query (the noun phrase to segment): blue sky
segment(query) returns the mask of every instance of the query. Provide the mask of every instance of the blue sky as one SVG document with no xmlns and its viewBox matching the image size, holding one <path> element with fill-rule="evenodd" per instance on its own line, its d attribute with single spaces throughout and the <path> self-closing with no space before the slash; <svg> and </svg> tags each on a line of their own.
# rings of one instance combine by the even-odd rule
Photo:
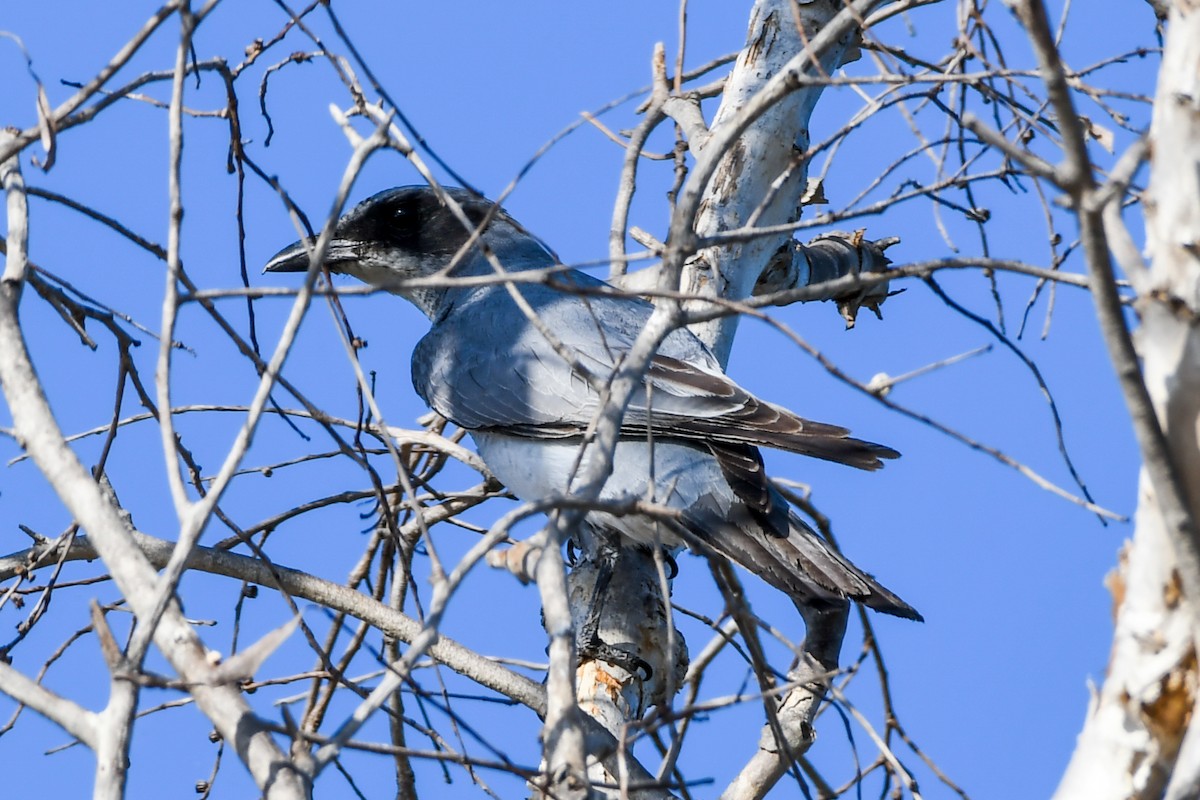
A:
<svg viewBox="0 0 1200 800">
<path fill-rule="evenodd" d="M 925 613 L 925 625 L 875 616 L 899 719 L 923 751 L 974 798 L 1038 797 L 1054 790 L 1084 716 L 1090 680 L 1102 680 L 1111 628 L 1109 596 L 1102 583 L 1130 526 L 1110 524 L 1042 490 L 1016 472 L 847 388 L 768 325 L 744 321 L 729 365 L 732 376 L 763 397 L 899 449 L 905 456 L 875 475 L 773 453 L 767 459 L 774 474 L 807 483 L 850 557 Z M 677 48 L 677 4 L 614 2 L 602 4 L 355 4 L 336 7 L 353 41 L 394 100 L 448 164 L 487 194 L 497 195 L 554 133 L 647 82 L 653 43 Z M 1038 338 L 1048 306 L 1042 295 L 1019 347 L 1040 366 L 1062 416 L 1064 441 L 1098 504 L 1128 516 L 1135 510 L 1138 457 L 1086 293 L 1060 287 L 1048 339 Z M 315 221 L 326 214 L 350 151 L 326 108 L 349 101 L 325 62 L 293 64 L 271 76 L 266 101 L 276 131 L 270 143 L 253 88 L 267 65 L 313 45 L 295 32 L 241 79 L 241 109 L 248 152 Z M 60 136 L 56 166 L 44 174 L 23 160 L 27 182 L 93 205 L 161 244 L 167 239 L 166 113 L 131 100 Z M 891 398 L 996 448 L 1070 489 L 1045 399 L 1027 368 L 998 344 L 990 353 L 900 385 Z M 829 303 L 783 308 L 776 317 L 859 381 L 881 372 L 896 375 L 996 341 L 914 281 L 884 306 L 884 321 L 864 317 L 848 332 Z M 537 160 L 506 205 L 568 263 L 603 259 L 622 150 L 585 124 Z M 30 250 L 33 261 L 154 328 L 162 296 L 162 264 L 73 212 L 34 198 Z M 0 28 L 20 36 L 54 105 L 74 91 L 59 81 L 86 81 L 156 8 L 152 4 L 10 3 L 0 6 Z M 240 286 L 234 177 L 224 172 L 228 132 L 222 120 L 198 117 L 186 123 L 183 257 L 189 271 L 205 288 Z M 31 346 L 63 429 L 74 432 L 106 423 L 116 370 L 111 344 L 89 353 L 43 304 L 27 294 L 23 310 Z M 447 632 L 485 652 L 537 660 L 544 657 L 535 590 L 482 568 L 447 618 Z M 415 309 L 390 296 L 345 301 L 389 423 L 408 426 L 424 409 L 408 383 L 408 354 L 427 324 Z M 151 716 L 138 728 L 130 796 L 177 794 L 208 775 L 213 754 L 203 719 L 185 710 Z M 256 378 L 196 309 L 187 309 L 178 335 L 195 353 L 176 355 L 175 403 L 246 403 Z M 110 467 L 118 493 L 143 530 L 172 539 L 175 524 L 162 473 L 157 430 L 134 426 L 121 436 Z M 339 581 L 362 550 L 366 508 L 338 508 L 280 530 L 275 559 Z M 224 504 L 247 524 L 324 491 L 364 487 L 364 476 L 334 458 L 236 482 Z M 66 737 L 27 713 L 0 743 L 0 759 L 33 766 L 13 778 L 50 796 L 79 794 L 90 783 L 91 760 L 80 748 L 43 757 Z M 354 384 L 328 313 L 318 304 L 305 324 L 287 374 L 331 414 L 355 416 Z M 1063 47 L 1077 67 L 1154 41 L 1149 8 L 1104 1 L 1073 10 Z M 991 256 L 1048 264 L 1046 223 L 1027 182 L 1021 187 L 980 186 Z M 883 114 L 840 149 L 828 173 L 825 192 L 836 208 L 915 143 L 899 117 Z M 762 710 L 751 702 L 699 724 L 684 761 L 688 775 L 723 781 L 750 755 Z M 0 468 L 0 550 L 25 547 L 18 522 L 53 536 L 70 523 L 30 464 Z M 239 61 L 248 42 L 275 34 L 286 18 L 274 3 L 222 4 L 196 38 L 196 55 Z M 888 254 L 899 263 L 951 256 L 927 200 L 840 225 L 904 240 Z M 284 285 L 257 267 L 296 234 L 274 192 L 253 177 L 246 182 L 246 260 L 253 285 Z M 742 46 L 749 4 L 694 0 L 689 5 L 687 64 L 691 68 Z M 86 597 L 114 600 L 114 588 L 105 584 L 56 593 L 54 612 L 16 652 L 18 666 L 33 671 L 70 631 L 86 624 Z M 940 3 L 887 25 L 878 36 L 892 44 L 935 57 L 953 34 L 953 7 Z M 0 38 L 0 125 L 34 123 L 33 85 L 14 42 Z M 521 763 L 536 763 L 536 721 L 529 712 L 478 703 L 469 714 L 481 732 L 513 746 Z M 46 683 L 99 708 L 105 688 L 93 641 L 83 641 L 50 670 Z M 213 646 L 228 647 L 233 588 L 201 575 L 184 584 L 188 616 L 223 621 L 201 632 Z M 632 221 L 659 236 L 665 229 L 669 164 L 644 167 Z M 182 418 L 179 427 L 203 464 L 214 470 L 240 419 Z M 842 723 L 828 713 L 811 756 L 836 785 L 854 774 Z M 269 420 L 247 462 L 252 466 L 327 448 Z M 399 155 L 374 157 L 356 183 L 352 200 L 419 178 Z M 701 561 L 682 558 L 676 601 L 714 616 L 721 611 Z M 988 282 L 975 271 L 938 277 L 957 302 L 990 319 L 996 315 Z M 864 102 L 852 90 L 828 90 L 813 119 L 813 141 L 833 131 Z M 173 63 L 174 23 L 168 23 L 111 85 Z M 751 585 L 753 608 L 799 638 L 800 626 L 786 600 L 765 586 Z M 244 641 L 283 622 L 287 609 L 264 591 L 242 619 Z M 346 764 L 372 797 L 387 790 L 391 766 L 379 757 L 349 756 Z M 1155 56 L 1112 67 L 1110 85 L 1152 94 Z M 1014 334 L 1033 285 L 1027 278 L 997 278 L 1009 332 Z M 992 18 L 1014 68 L 1030 67 L 1029 49 L 998 4 Z M 430 796 L 482 796 L 459 769 L 446 790 L 439 770 L 426 768 L 421 783 Z M 976 227 L 943 207 L 942 219 L 962 255 L 982 252 Z M 283 323 L 285 300 L 256 303 L 258 337 L 269 348 Z M 850 687 L 850 699 L 880 724 L 877 681 L 863 674 Z M 210 110 L 224 102 L 219 80 L 188 83 L 187 106 Z M 903 752 L 926 798 L 952 797 L 909 750 Z M 736 693 L 745 672 L 731 657 L 710 693 Z M 928 161 L 917 159 L 874 196 L 884 196 L 904 178 L 932 181 Z M 268 669 L 312 663 L 297 640 L 268 663 Z M 217 781 L 229 795 L 249 791 L 237 765 L 226 764 Z M 633 127 L 635 101 L 601 117 L 613 129 Z M 29 612 L 0 610 L 0 643 Z M 445 531 L 443 558 L 469 547 L 471 537 Z M 156 346 L 145 336 L 138 361 L 149 376 Z M 501 795 L 518 796 L 520 782 L 491 774 Z M 472 516 L 485 525 L 510 506 L 497 502 Z M 224 301 L 230 320 L 248 326 L 239 301 Z M 350 793 L 333 775 L 323 778 L 328 797 Z M 0 460 L 19 453 L 12 440 L 0 437 Z M 298 684 L 255 696 L 283 697 L 303 690 Z M 861 729 L 854 731 L 865 760 L 874 753 Z M 1129 104 L 1135 126 L 1146 122 L 1146 109 Z M 856 622 L 843 658 L 857 656 Z M 312 24 L 332 41 L 329 25 L 316 13 Z M 1114 127 L 1118 154 L 1132 134 Z M 97 455 L 95 441 L 79 445 L 84 459 Z M 451 486 L 470 485 L 466 472 L 448 477 Z M 708 636 L 684 629 L 696 649 Z M 165 100 L 169 85 L 145 90 Z M 71 577 L 96 572 L 74 564 Z M 326 625 L 319 609 L 306 620 Z M 0 698 L 0 721 L 12 705 Z M 1076 255 L 1063 268 L 1083 269 Z"/>
</svg>

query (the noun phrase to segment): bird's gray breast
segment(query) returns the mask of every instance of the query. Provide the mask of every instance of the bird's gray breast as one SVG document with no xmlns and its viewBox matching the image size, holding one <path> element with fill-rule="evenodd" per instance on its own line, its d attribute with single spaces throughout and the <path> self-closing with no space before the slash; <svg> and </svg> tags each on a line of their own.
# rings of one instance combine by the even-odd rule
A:
<svg viewBox="0 0 1200 800">
<path fill-rule="evenodd" d="M 624 439 L 618 442 L 614 453 L 612 472 L 598 497 L 602 503 L 620 503 L 632 500 L 646 500 L 681 513 L 704 509 L 723 519 L 736 501 L 715 459 L 704 449 L 688 444 L 661 442 L 651 446 L 644 441 Z M 493 473 L 515 495 L 523 501 L 532 502 L 566 494 L 591 465 L 596 450 L 594 444 L 585 448 L 580 440 L 539 440 L 510 436 L 492 431 L 474 431 L 472 435 L 480 455 Z M 639 543 L 677 548 L 683 543 L 671 524 L 654 525 L 647 517 L 634 514 L 618 514 L 597 510 L 588 514 L 589 521 L 616 531 Z"/>
</svg>

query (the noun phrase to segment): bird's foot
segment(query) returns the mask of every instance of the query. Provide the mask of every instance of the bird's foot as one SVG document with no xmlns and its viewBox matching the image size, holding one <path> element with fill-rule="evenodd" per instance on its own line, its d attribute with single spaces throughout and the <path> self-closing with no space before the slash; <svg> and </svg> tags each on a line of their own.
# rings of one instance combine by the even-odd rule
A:
<svg viewBox="0 0 1200 800">
<path fill-rule="evenodd" d="M 648 662 L 636 655 L 614 645 L 609 644 L 600 639 L 598 635 L 594 635 L 579 643 L 580 659 L 589 659 L 601 661 L 620 667 L 631 674 L 642 673 L 642 682 L 649 681 L 655 672 Z"/>
</svg>

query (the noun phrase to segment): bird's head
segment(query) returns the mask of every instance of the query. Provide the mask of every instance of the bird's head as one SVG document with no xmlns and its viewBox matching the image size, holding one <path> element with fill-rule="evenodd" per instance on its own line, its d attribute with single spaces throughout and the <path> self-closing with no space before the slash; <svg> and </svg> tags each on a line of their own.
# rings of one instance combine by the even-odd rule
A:
<svg viewBox="0 0 1200 800">
<path fill-rule="evenodd" d="M 494 203 L 466 189 L 444 187 L 443 191 L 459 205 L 471 226 L 466 225 L 434 189 L 423 185 L 401 187 L 383 191 L 365 200 L 337 221 L 325 257 L 325 265 L 332 273 L 352 275 L 369 284 L 407 297 L 431 317 L 436 316 L 446 294 L 446 285 L 438 279 L 491 273 L 494 269 L 484 257 L 480 242 L 487 247 L 507 270 L 514 271 L 550 266 L 557 260 L 550 250 Z M 267 262 L 263 272 L 306 272 L 315 238 L 308 238 L 285 247 Z M 487 226 L 478 243 L 454 261 L 475 230 L 486 222 Z M 445 273 L 453 261 L 455 269 Z"/>
</svg>

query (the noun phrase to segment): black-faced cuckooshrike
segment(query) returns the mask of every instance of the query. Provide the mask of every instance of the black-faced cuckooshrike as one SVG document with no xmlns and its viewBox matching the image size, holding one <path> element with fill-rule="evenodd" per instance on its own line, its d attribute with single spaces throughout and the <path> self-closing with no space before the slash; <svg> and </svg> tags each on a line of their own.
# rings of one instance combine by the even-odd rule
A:
<svg viewBox="0 0 1200 800">
<path fill-rule="evenodd" d="M 543 281 L 516 284 L 522 297 L 557 342 L 553 344 L 516 304 L 504 284 L 451 280 L 496 274 L 480 245 L 484 245 L 509 273 L 555 267 L 557 259 L 543 243 L 490 201 L 461 189 L 446 189 L 475 227 L 490 219 L 478 243 L 460 254 L 471 233 L 429 186 L 412 186 L 380 192 L 338 220 L 324 265 L 409 299 L 432 320 L 432 329 L 415 346 L 411 371 L 416 391 L 433 409 L 470 432 L 486 465 L 517 497 L 530 502 L 567 491 L 579 465 L 589 463 L 583 437 L 601 407 L 600 390 L 653 311 L 648 302 L 614 293 L 608 284 L 572 269 L 555 272 Z M 583 524 L 650 546 L 683 547 L 734 560 L 804 606 L 819 606 L 851 599 L 888 614 L 920 620 L 917 611 L 833 550 L 795 514 L 766 477 L 758 447 L 768 446 L 873 471 L 899 453 L 887 447 L 851 438 L 844 428 L 807 420 L 750 394 L 727 377 L 710 351 L 687 329 L 676 329 L 665 338 L 623 417 L 612 473 L 599 497 L 602 502 L 644 497 L 653 474 L 653 500 L 678 511 L 677 519 L 652 523 L 642 516 L 588 512 Z M 305 272 L 312 243 L 301 241 L 282 249 L 264 268 L 269 272 Z"/>
</svg>

